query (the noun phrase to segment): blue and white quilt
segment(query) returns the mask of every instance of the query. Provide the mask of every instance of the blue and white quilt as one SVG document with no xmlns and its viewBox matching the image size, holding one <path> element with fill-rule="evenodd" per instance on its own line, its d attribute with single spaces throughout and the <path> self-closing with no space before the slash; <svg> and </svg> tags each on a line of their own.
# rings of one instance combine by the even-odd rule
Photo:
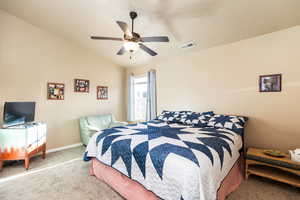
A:
<svg viewBox="0 0 300 200">
<path fill-rule="evenodd" d="M 221 183 L 239 157 L 239 151 L 242 146 L 242 139 L 240 135 L 230 130 L 221 128 L 217 129 L 211 127 L 199 128 L 178 124 L 168 124 L 159 120 L 153 121 L 103 130 L 93 135 L 87 147 L 84 160 L 87 161 L 94 157 L 103 163 L 112 167 L 132 179 L 140 183 L 147 189 L 153 192 L 159 197 L 166 200 L 212 200 L 216 199 L 218 189 Z"/>
</svg>

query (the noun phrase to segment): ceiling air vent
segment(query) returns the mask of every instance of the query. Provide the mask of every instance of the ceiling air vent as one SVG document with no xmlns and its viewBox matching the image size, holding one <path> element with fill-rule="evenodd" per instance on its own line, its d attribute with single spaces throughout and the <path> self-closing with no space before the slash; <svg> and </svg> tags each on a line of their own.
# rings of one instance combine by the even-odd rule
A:
<svg viewBox="0 0 300 200">
<path fill-rule="evenodd" d="M 186 49 L 192 48 L 196 46 L 195 42 L 191 41 L 189 42 L 188 42 L 180 46 L 181 47 L 179 48 Z"/>
</svg>

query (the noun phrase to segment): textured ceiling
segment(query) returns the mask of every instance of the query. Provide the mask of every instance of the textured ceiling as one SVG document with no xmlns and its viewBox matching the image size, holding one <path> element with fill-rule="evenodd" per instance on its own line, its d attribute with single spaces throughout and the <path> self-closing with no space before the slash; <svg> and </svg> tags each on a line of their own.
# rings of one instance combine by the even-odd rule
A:
<svg viewBox="0 0 300 200">
<path fill-rule="evenodd" d="M 300 0 L 0 0 L 0 8 L 35 25 L 54 33 L 58 34 L 67 39 L 78 43 L 97 52 L 101 55 L 116 63 L 126 67 L 135 66 L 143 66 L 159 60 L 169 58 L 188 51 L 195 51 L 252 37 L 286 28 L 300 24 Z M 132 60 L 129 59 L 129 55 L 117 56 L 116 53 L 120 48 L 123 42 L 117 41 L 97 41 L 89 39 L 91 35 L 122 37 L 122 32 L 115 22 L 119 20 L 130 23 L 129 12 L 132 10 L 136 11 L 139 15 L 135 22 L 135 31 L 142 36 L 152 36 L 167 35 L 170 39 L 170 43 L 148 43 L 147 45 L 159 53 L 158 57 L 152 57 L 142 51 L 136 52 Z M 183 50 L 178 47 L 189 41 L 195 41 L 197 45 L 194 49 Z"/>
</svg>

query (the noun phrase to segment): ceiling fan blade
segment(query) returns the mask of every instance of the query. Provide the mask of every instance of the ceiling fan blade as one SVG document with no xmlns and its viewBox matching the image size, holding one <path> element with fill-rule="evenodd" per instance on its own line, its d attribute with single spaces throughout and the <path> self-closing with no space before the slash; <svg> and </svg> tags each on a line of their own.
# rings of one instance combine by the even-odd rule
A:
<svg viewBox="0 0 300 200">
<path fill-rule="evenodd" d="M 156 36 L 154 37 L 142 37 L 141 40 L 143 42 L 169 42 L 169 38 L 166 36 Z"/>
<path fill-rule="evenodd" d="M 107 37 L 93 36 L 91 36 L 91 39 L 98 40 L 110 40 L 123 41 L 123 39 L 121 38 Z"/>
<path fill-rule="evenodd" d="M 126 50 L 125 49 L 123 45 L 122 47 L 117 53 L 117 55 L 123 55 L 124 54 Z"/>
<path fill-rule="evenodd" d="M 156 56 L 158 54 L 143 44 L 141 43 L 139 43 L 140 48 L 152 56 Z"/>
<path fill-rule="evenodd" d="M 127 24 L 127 23 L 120 21 L 116 21 L 117 23 L 120 27 L 124 33 L 126 35 L 132 37 L 132 33 L 129 28 Z"/>
</svg>

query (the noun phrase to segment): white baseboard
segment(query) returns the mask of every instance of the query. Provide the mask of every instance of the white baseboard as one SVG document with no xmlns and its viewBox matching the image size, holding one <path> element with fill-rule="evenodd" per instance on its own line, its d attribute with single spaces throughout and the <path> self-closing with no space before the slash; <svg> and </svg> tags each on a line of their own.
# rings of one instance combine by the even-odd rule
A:
<svg viewBox="0 0 300 200">
<path fill-rule="evenodd" d="M 78 147 L 84 145 L 81 143 L 77 143 L 75 144 L 69 145 L 57 148 L 46 150 L 46 153 L 50 153 L 64 150 L 76 147 Z"/>
</svg>

